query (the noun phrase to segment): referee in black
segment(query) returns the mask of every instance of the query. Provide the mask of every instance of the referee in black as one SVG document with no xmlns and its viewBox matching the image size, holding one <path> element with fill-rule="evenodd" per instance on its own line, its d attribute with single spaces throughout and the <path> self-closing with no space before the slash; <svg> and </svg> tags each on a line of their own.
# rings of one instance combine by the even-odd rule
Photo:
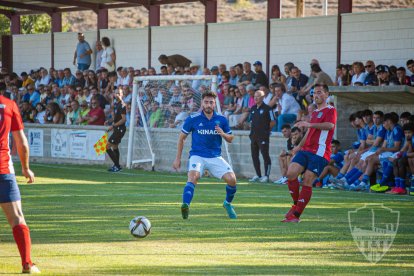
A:
<svg viewBox="0 0 414 276">
<path fill-rule="evenodd" d="M 126 105 L 123 101 L 123 91 L 120 89 L 116 89 L 114 97 L 114 105 L 113 124 L 108 128 L 108 132 L 113 131 L 112 135 L 109 137 L 107 145 L 107 153 L 115 165 L 107 171 L 114 172 L 118 172 L 122 170 L 119 162 L 120 158 L 120 154 L 118 146 L 126 132 L 126 128 L 125 124 L 126 120 Z"/>
<path fill-rule="evenodd" d="M 259 181 L 263 183 L 269 182 L 269 178 L 271 167 L 271 161 L 269 153 L 269 137 L 272 129 L 276 122 L 274 117 L 273 112 L 270 107 L 263 102 L 265 94 L 262 90 L 257 90 L 254 95 L 254 100 L 256 104 L 252 107 L 250 112 L 251 126 L 251 131 L 249 136 L 251 141 L 251 153 L 254 166 L 256 172 L 256 176 L 248 180 L 254 182 Z M 265 175 L 262 176 L 260 167 L 259 150 L 264 158 Z"/>
</svg>

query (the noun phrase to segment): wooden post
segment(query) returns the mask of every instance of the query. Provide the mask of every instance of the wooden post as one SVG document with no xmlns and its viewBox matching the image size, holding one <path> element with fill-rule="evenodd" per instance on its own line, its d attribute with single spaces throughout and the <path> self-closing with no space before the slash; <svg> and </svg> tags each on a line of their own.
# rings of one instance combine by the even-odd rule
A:
<svg viewBox="0 0 414 276">
<path fill-rule="evenodd" d="M 296 0 L 296 17 L 304 17 L 305 7 L 305 0 Z"/>
</svg>

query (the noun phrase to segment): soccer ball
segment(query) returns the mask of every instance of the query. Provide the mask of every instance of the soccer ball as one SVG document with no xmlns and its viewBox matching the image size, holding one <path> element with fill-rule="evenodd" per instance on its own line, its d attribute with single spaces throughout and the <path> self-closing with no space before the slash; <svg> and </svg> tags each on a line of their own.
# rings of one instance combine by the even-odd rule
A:
<svg viewBox="0 0 414 276">
<path fill-rule="evenodd" d="M 151 223 L 146 217 L 142 216 L 138 216 L 136 217 L 130 221 L 129 228 L 130 232 L 134 237 L 139 238 L 143 238 L 150 234 L 151 228 Z"/>
</svg>

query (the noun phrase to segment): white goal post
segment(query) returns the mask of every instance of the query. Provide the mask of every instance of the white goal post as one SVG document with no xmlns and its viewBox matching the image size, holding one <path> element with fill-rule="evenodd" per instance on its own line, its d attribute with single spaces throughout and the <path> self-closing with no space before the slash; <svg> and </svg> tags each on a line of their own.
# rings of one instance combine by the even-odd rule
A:
<svg viewBox="0 0 414 276">
<path fill-rule="evenodd" d="M 153 81 L 187 81 L 200 80 L 211 81 L 211 91 L 217 94 L 217 76 L 207 75 L 158 75 L 156 76 L 143 76 L 135 77 L 133 83 L 133 90 L 131 102 L 131 107 L 128 144 L 127 159 L 126 168 L 132 168 L 136 164 L 151 162 L 152 170 L 154 170 L 155 164 L 155 155 L 151 141 L 151 137 L 146 118 L 144 114 L 144 108 L 141 101 L 139 90 L 141 83 Z M 151 156 L 144 158 L 134 160 L 133 156 L 134 146 L 134 135 L 137 127 L 134 122 L 137 106 L 139 111 L 140 117 L 143 122 L 143 128 L 145 132 L 145 136 L 147 141 L 147 145 Z M 227 142 L 224 141 L 224 148 L 229 164 L 232 165 L 232 161 L 229 152 Z M 217 112 L 221 115 L 221 108 L 219 100 L 217 98 Z"/>
</svg>

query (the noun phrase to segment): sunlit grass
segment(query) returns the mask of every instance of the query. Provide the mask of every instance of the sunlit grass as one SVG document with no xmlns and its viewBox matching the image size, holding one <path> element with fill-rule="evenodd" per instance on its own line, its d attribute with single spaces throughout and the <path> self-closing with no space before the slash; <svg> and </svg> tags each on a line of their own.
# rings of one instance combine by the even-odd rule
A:
<svg viewBox="0 0 414 276">
<path fill-rule="evenodd" d="M 316 190 L 300 224 L 288 225 L 279 222 L 289 207 L 290 199 L 285 186 L 250 184 L 241 179 L 235 203 L 239 218 L 233 221 L 227 219 L 222 204 L 225 193 L 224 184 L 211 178 L 206 178 L 197 186 L 189 220 L 183 222 L 179 211 L 182 189 L 186 179 L 184 175 L 137 171 L 128 171 L 118 174 L 107 173 L 105 168 L 93 166 L 34 165 L 33 169 L 37 176 L 35 185 L 21 185 L 25 215 L 32 232 L 34 258 L 45 275 L 191 275 L 198 274 L 218 275 L 299 274 L 303 275 L 318 274 L 330 275 L 335 274 L 414 274 L 414 222 L 413 197 L 355 193 L 336 191 Z M 400 211 L 400 226 L 392 247 L 381 261 L 375 265 L 368 262 L 359 251 L 351 235 L 348 220 L 348 211 L 361 207 L 367 203 L 383 203 L 387 207 Z M 3 216 L 0 216 L 0 273 L 15 273 L 20 271 L 18 253 L 10 230 Z M 138 215 L 144 215 L 151 220 L 153 227 L 151 235 L 144 239 L 137 240 L 130 235 L 128 229 L 129 220 Z M 385 219 L 391 220 L 390 215 L 384 214 Z M 20 183 L 24 182 L 23 177 L 17 177 Z"/>
</svg>

